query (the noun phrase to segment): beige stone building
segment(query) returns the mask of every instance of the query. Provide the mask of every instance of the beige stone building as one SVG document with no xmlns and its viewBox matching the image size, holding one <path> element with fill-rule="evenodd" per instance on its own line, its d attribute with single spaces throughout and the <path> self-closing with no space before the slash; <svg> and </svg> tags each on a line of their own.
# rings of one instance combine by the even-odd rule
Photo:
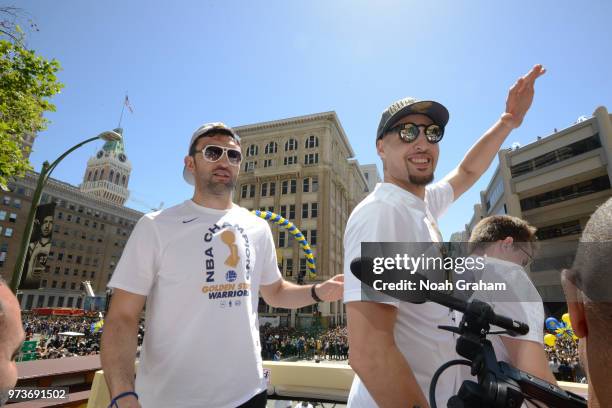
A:
<svg viewBox="0 0 612 408">
<path fill-rule="evenodd" d="M 466 228 L 468 235 L 481 218 L 494 214 L 507 214 L 523 218 L 538 228 L 538 239 L 544 243 L 568 243 L 577 241 L 587 221 L 596 208 L 612 196 L 611 184 L 612 178 L 612 117 L 604 107 L 598 107 L 591 118 L 578 121 L 573 125 L 520 148 L 499 152 L 499 165 L 485 191 L 481 192 L 481 202 L 475 205 L 474 214 Z M 564 299 L 559 278 L 559 270 L 570 265 L 573 253 L 561 253 L 556 250 L 551 253 L 541 253 L 530 269 L 530 276 L 544 299 L 560 302 Z"/>
<path fill-rule="evenodd" d="M 316 261 L 317 277 L 313 280 L 305 276 L 304 283 L 318 282 L 343 272 L 343 233 L 350 213 L 357 203 L 367 195 L 368 184 L 354 154 L 348 139 L 335 112 L 324 112 L 315 114 L 237 127 L 236 132 L 241 136 L 244 158 L 233 201 L 246 208 L 268 210 L 277 213 L 293 222 L 305 235 L 313 250 Z M 271 224 L 276 241 L 279 268 L 286 280 L 299 282 L 306 272 L 306 259 L 298 244 L 286 230 Z M 274 309 L 260 301 L 260 312 L 262 316 L 279 317 L 283 325 L 308 326 L 312 323 L 314 308 L 309 307 L 294 311 Z M 342 301 L 331 303 L 322 303 L 318 307 L 323 324 L 336 325 L 346 321 Z"/>
<path fill-rule="evenodd" d="M 22 309 L 30 309 L 34 307 L 74 307 L 79 308 L 83 306 L 84 292 L 80 284 L 84 281 L 90 281 L 97 296 L 104 296 L 106 287 L 132 229 L 142 213 L 123 206 L 128 194 L 127 185 L 131 168 L 124 151 L 122 142 L 108 142 L 89 160 L 80 188 L 54 179 L 49 179 L 44 187 L 41 204 L 56 202 L 51 248 L 38 290 L 25 290 L 19 294 Z M 9 184 L 10 191 L 1 194 L 0 211 L 0 273 L 7 281 L 11 280 L 17 255 L 39 175 L 33 172 L 27 174 L 25 178 L 16 180 Z"/>
</svg>

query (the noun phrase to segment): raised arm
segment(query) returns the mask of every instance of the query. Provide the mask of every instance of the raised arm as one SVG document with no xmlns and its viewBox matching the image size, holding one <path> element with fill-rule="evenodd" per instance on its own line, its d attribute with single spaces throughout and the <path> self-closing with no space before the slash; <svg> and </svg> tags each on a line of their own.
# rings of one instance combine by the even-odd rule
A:
<svg viewBox="0 0 612 408">
<path fill-rule="evenodd" d="M 273 307 L 282 308 L 293 309 L 307 306 L 316 303 L 311 293 L 312 285 L 297 285 L 279 278 L 277 281 L 269 285 L 260 285 L 260 291 L 262 296 L 266 303 Z M 316 284 L 315 293 L 322 301 L 336 301 L 342 298 L 344 277 L 343 275 L 336 275 L 330 279 L 321 283 Z"/>
<path fill-rule="evenodd" d="M 535 65 L 526 75 L 522 77 L 510 88 L 507 99 L 505 112 L 479 139 L 469 150 L 457 168 L 450 172 L 445 178 L 453 187 L 455 200 L 471 187 L 482 175 L 488 168 L 505 140 L 512 130 L 520 126 L 533 101 L 534 91 L 534 86 L 536 79 L 545 73 L 545 69 L 540 65 Z"/>
<path fill-rule="evenodd" d="M 101 360 L 105 378 L 109 389 L 111 399 L 122 393 L 129 391 L 134 391 L 135 367 L 135 361 L 137 346 L 138 324 L 147 297 L 115 288 L 110 307 L 105 321 L 101 344 Z M 117 400 L 119 407 L 141 407 L 135 397 L 129 396 Z"/>
</svg>

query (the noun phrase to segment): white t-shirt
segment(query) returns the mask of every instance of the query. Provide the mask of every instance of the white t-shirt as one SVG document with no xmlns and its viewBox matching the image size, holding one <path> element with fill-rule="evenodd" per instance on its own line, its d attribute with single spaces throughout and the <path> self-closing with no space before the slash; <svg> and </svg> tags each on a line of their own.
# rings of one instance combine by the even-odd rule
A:
<svg viewBox="0 0 612 408">
<path fill-rule="evenodd" d="M 442 237 L 435 221 L 443 214 L 454 199 L 453 189 L 448 182 L 440 182 L 427 187 L 424 201 L 411 193 L 393 184 L 381 183 L 354 209 L 348 221 L 344 239 L 345 256 L 344 261 L 345 286 L 344 299 L 345 303 L 362 300 L 361 283 L 350 271 L 351 261 L 361 256 L 361 242 L 442 242 Z M 423 393 L 428 399 L 430 381 L 435 371 L 444 363 L 457 357 L 455 350 L 455 340 L 452 333 L 438 329 L 437 325 L 453 325 L 453 314 L 449 309 L 433 303 L 415 304 L 393 300 L 387 303 L 399 308 L 394 333 L 396 344 L 410 366 Z M 446 406 L 447 401 L 455 392 L 460 373 L 452 366 L 439 379 L 436 390 L 436 399 L 439 406 Z M 347 405 L 354 408 L 378 406 L 356 374 L 351 388 Z"/>
<path fill-rule="evenodd" d="M 492 306 L 494 312 L 528 324 L 530 329 L 527 334 L 514 337 L 507 334 L 487 336 L 493 346 L 498 361 L 510 362 L 509 354 L 500 337 L 503 336 L 535 342 L 543 346 L 543 338 L 544 312 L 542 298 L 522 267 L 514 263 L 493 257 L 487 256 L 484 270 L 474 277 L 485 282 L 506 283 L 506 292 L 486 291 L 474 292 L 471 297 L 485 302 Z M 491 331 L 502 331 L 499 327 L 491 326 Z M 458 318 L 462 317 L 460 312 Z"/>
<path fill-rule="evenodd" d="M 137 222 L 111 280 L 108 286 L 147 296 L 146 313 L 146 330 L 136 380 L 136 389 L 143 407 L 205 407 L 234 408 L 266 389 L 262 366 L 257 313 L 259 286 L 272 284 L 282 277 L 278 270 L 273 238 L 267 222 L 251 214 L 247 210 L 235 205 L 229 211 L 204 208 L 187 199 L 184 203 L 162 211 L 145 215 Z"/>
</svg>

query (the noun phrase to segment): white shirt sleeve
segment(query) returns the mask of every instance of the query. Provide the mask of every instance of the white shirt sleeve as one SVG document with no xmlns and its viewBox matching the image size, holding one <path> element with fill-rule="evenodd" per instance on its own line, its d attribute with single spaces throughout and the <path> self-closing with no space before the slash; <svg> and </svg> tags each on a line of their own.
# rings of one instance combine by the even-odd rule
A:
<svg viewBox="0 0 612 408">
<path fill-rule="evenodd" d="M 362 290 L 362 283 L 350 270 L 351 261 L 361 256 L 361 242 L 386 242 L 411 241 L 403 236 L 407 232 L 399 229 L 404 224 L 400 221 L 400 215 L 394 207 L 381 201 L 375 201 L 361 207 L 349 217 L 344 238 L 344 303 L 355 301 L 374 300 L 367 297 L 367 293 Z M 375 299 L 386 299 L 382 303 L 399 306 L 400 301 L 376 292 Z"/>
<path fill-rule="evenodd" d="M 436 220 L 438 219 L 443 215 L 454 200 L 454 192 L 452 186 L 446 181 L 441 181 L 426 187 L 426 200 L 429 210 Z"/>
<path fill-rule="evenodd" d="M 260 285 L 269 285 L 282 278 L 282 276 L 278 268 L 277 258 L 276 253 L 274 240 L 270 228 L 266 222 L 265 231 L 262 238 L 261 252 L 257 254 L 257 267 L 261 272 L 261 278 Z"/>
<path fill-rule="evenodd" d="M 146 215 L 138 221 L 131 234 L 125 247 L 108 286 L 112 288 L 118 288 L 133 293 L 141 295 L 148 296 L 158 271 L 159 265 L 159 258 L 161 251 L 161 245 L 156 227 L 153 219 Z"/>
</svg>

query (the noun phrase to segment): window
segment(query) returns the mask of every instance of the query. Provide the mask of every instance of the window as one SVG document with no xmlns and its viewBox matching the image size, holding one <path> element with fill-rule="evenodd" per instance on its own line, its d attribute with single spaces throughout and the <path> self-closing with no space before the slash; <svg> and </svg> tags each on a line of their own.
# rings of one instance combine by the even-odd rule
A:
<svg viewBox="0 0 612 408">
<path fill-rule="evenodd" d="M 269 195 L 271 196 L 275 196 L 276 193 L 275 188 L 275 182 L 270 182 L 270 184 L 269 182 L 270 186 Z"/>
<path fill-rule="evenodd" d="M 281 205 L 280 208 L 280 216 L 284 218 L 286 218 L 286 205 Z"/>
<path fill-rule="evenodd" d="M 309 207 L 308 203 L 303 203 L 302 206 L 302 218 L 308 218 L 308 216 L 309 210 L 308 212 Z"/>
<path fill-rule="evenodd" d="M 69 275 L 70 268 L 69 270 L 69 268 L 65 268 L 64 273 L 64 275 Z"/>
<path fill-rule="evenodd" d="M 520 200 L 521 210 L 525 211 L 536 208 L 547 206 L 556 203 L 577 198 L 583 196 L 606 190 L 610 188 L 610 181 L 608 176 L 604 175 L 593 179 L 568 186 L 550 191 Z"/>
<path fill-rule="evenodd" d="M 7 237 L 12 237 L 13 233 L 13 228 L 8 228 L 8 226 L 5 230 L 4 235 Z"/>
<path fill-rule="evenodd" d="M 65 280 L 63 283 L 62 281 L 61 288 L 62 289 L 66 289 L 67 282 Z"/>
<path fill-rule="evenodd" d="M 293 259 L 286 259 L 286 264 L 285 275 L 290 277 L 291 276 L 293 275 Z"/>
<path fill-rule="evenodd" d="M 263 183 L 261 186 L 261 197 L 266 197 L 267 195 L 268 187 L 268 183 Z"/>
<path fill-rule="evenodd" d="M 246 198 L 248 194 L 248 188 L 249 186 L 245 184 L 241 186 L 241 198 Z"/>
<path fill-rule="evenodd" d="M 42 280 L 41 283 L 40 287 L 42 288 L 46 288 L 47 286 L 47 280 Z"/>
<path fill-rule="evenodd" d="M 3 199 L 3 204 L 8 206 L 10 204 L 11 198 L 8 196 L 4 196 Z"/>
<path fill-rule="evenodd" d="M 318 153 L 311 153 L 304 156 L 304 161 L 305 165 L 310 165 L 318 163 Z"/>
<path fill-rule="evenodd" d="M 59 275 L 60 269 L 59 265 L 58 267 L 57 265 L 54 270 L 54 275 Z"/>
<path fill-rule="evenodd" d="M 307 138 L 305 144 L 305 148 L 313 148 L 318 147 L 319 143 L 318 139 L 316 136 L 312 135 L 311 136 Z"/>
<path fill-rule="evenodd" d="M 288 156 L 284 157 L 283 163 L 285 166 L 288 165 L 293 165 L 297 163 L 297 156 Z"/>
<path fill-rule="evenodd" d="M 13 223 L 15 223 L 17 219 L 17 214 L 15 213 L 11 213 L 9 217 L 9 221 Z"/>
<path fill-rule="evenodd" d="M 316 218 L 318 215 L 318 203 L 314 202 L 316 203 L 311 203 L 311 218 Z"/>
<path fill-rule="evenodd" d="M 582 230 L 579 220 L 575 220 L 573 221 L 567 222 L 544 227 L 538 229 L 536 233 L 538 240 L 543 240 L 577 234 L 581 234 Z"/>
<path fill-rule="evenodd" d="M 248 157 L 253 156 L 258 154 L 258 146 L 256 145 L 252 145 L 247 148 L 246 155 Z"/>
<path fill-rule="evenodd" d="M 13 207 L 16 208 L 21 208 L 21 200 L 19 199 L 14 199 L 13 202 Z"/>
<path fill-rule="evenodd" d="M 300 275 L 305 275 L 307 269 L 306 266 L 306 259 L 304 258 L 300 258 Z"/>
<path fill-rule="evenodd" d="M 284 231 L 280 231 L 279 233 L 279 237 L 278 244 L 279 248 L 284 248 L 286 244 L 286 232 Z"/>
<path fill-rule="evenodd" d="M 303 192 L 309 192 L 310 188 L 310 179 L 308 178 L 304 178 L 303 181 Z"/>
<path fill-rule="evenodd" d="M 277 153 L 277 143 L 273 141 L 269 143 L 268 143 L 265 148 L 265 154 L 272 154 Z"/>
<path fill-rule="evenodd" d="M 0 221 L 2 221 L 6 219 L 7 213 L 6 211 L 0 211 Z"/>
<path fill-rule="evenodd" d="M 58 261 L 61 261 L 63 259 L 64 255 L 65 254 L 61 252 L 59 253 L 58 254 Z"/>
<path fill-rule="evenodd" d="M 256 167 L 257 161 L 247 161 L 249 162 L 245 162 L 245 166 L 244 171 L 247 172 L 252 172 Z"/>
<path fill-rule="evenodd" d="M 309 243 L 312 247 L 313 246 L 317 245 L 317 231 L 316 229 L 310 231 L 310 238 Z"/>
<path fill-rule="evenodd" d="M 289 219 L 295 219 L 295 204 L 294 206 L 293 204 L 289 206 Z"/>
<path fill-rule="evenodd" d="M 67 221 L 72 221 L 72 216 L 71 214 L 67 214 Z"/>
<path fill-rule="evenodd" d="M 289 139 L 285 144 L 285 151 L 291 151 L 296 150 L 298 145 L 297 140 L 293 139 Z"/>
<path fill-rule="evenodd" d="M 79 216 L 77 216 L 75 221 L 77 224 L 81 224 L 80 223 L 81 220 Z"/>
<path fill-rule="evenodd" d="M 77 289 L 76 288 L 76 283 L 72 282 L 70 285 L 70 289 L 73 290 Z M 71 301 L 72 299 L 73 298 L 68 299 Z M 71 303 L 70 301 L 69 303 Z"/>
<path fill-rule="evenodd" d="M 273 160 L 271 159 L 267 159 L 265 160 L 264 161 L 264 168 L 272 167 L 273 165 Z"/>
<path fill-rule="evenodd" d="M 599 135 L 596 134 L 590 137 L 560 148 L 526 161 L 517 164 L 511 167 L 511 174 L 513 178 L 551 165 L 556 163 L 601 147 L 601 143 L 599 139 Z"/>
<path fill-rule="evenodd" d="M 90 277 L 92 280 L 95 276 L 95 271 L 91 271 L 90 273 Z"/>
</svg>

